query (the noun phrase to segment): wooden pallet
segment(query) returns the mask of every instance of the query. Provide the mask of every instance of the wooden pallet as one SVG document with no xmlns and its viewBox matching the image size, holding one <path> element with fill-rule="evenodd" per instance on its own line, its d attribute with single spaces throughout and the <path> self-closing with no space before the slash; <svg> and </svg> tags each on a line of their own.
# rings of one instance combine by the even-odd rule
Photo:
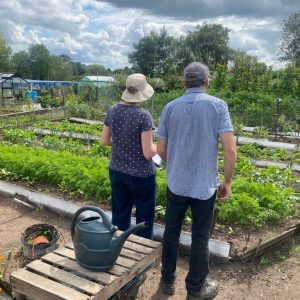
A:
<svg viewBox="0 0 300 300">
<path fill-rule="evenodd" d="M 140 275 L 156 261 L 161 257 L 161 243 L 142 238 L 132 234 L 125 243 L 115 265 L 111 270 L 104 272 L 98 272 L 89 270 L 82 267 L 75 261 L 75 255 L 72 243 L 68 243 L 65 247 L 59 248 L 51 253 L 45 255 L 40 259 L 29 263 L 25 268 L 14 271 L 11 275 L 12 288 L 17 300 L 21 299 L 40 300 L 103 300 L 111 297 L 118 292 L 132 280 Z"/>
</svg>

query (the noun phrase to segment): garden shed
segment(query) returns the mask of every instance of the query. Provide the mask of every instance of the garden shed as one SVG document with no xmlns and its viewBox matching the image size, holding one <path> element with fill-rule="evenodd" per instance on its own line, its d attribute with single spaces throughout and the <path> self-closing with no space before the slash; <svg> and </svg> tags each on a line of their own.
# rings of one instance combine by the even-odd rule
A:
<svg viewBox="0 0 300 300">
<path fill-rule="evenodd" d="M 91 104 L 98 105 L 102 105 L 106 106 L 111 104 L 111 100 L 115 100 L 117 88 L 116 87 L 116 82 L 114 78 L 109 76 L 84 76 L 78 83 L 78 94 L 81 94 L 84 99 Z"/>
<path fill-rule="evenodd" d="M 4 105 L 7 100 L 23 98 L 26 90 L 30 89 L 30 85 L 29 82 L 21 77 L 14 73 L 0 73 L 0 93 L 1 103 L 4 107 Z"/>
</svg>

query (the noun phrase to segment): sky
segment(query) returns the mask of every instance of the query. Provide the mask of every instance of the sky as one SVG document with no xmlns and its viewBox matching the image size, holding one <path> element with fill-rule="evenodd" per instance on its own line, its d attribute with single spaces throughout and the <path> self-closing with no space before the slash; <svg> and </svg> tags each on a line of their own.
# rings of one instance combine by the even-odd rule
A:
<svg viewBox="0 0 300 300">
<path fill-rule="evenodd" d="M 277 68 L 282 65 L 277 55 L 281 32 L 282 21 L 300 10 L 300 0 L 294 0 L 154 0 L 150 1 L 134 0 L 113 0 L 109 1 L 93 0 L 0 0 L 0 30 L 4 35 L 8 45 L 16 52 L 27 49 L 31 44 L 44 44 L 54 55 L 67 54 L 74 60 L 86 64 L 98 63 L 103 65 L 107 68 L 115 69 L 130 66 L 127 55 L 134 50 L 133 45 L 152 31 L 159 32 L 164 26 L 171 36 L 177 37 L 186 35 L 188 31 L 194 30 L 196 25 L 206 23 L 217 23 L 230 29 L 230 48 L 245 51 L 249 54 L 257 56 L 260 61 Z"/>
</svg>

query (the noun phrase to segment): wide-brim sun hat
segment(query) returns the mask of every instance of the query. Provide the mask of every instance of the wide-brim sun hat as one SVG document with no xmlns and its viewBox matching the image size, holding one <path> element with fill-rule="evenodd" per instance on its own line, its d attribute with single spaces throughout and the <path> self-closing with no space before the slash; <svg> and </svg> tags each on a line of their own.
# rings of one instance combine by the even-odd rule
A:
<svg viewBox="0 0 300 300">
<path fill-rule="evenodd" d="M 126 80 L 126 88 L 123 93 L 121 97 L 122 100 L 126 102 L 136 103 L 143 102 L 147 100 L 154 94 L 154 90 L 152 86 L 148 84 L 146 78 L 143 74 L 138 73 L 134 73 L 136 74 L 129 75 Z"/>
</svg>

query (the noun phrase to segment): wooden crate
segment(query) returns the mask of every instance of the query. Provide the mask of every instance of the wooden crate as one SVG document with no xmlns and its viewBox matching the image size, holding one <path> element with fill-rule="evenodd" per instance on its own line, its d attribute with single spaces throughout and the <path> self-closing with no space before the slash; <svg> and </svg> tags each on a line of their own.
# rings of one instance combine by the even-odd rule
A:
<svg viewBox="0 0 300 300">
<path fill-rule="evenodd" d="M 72 243 L 68 243 L 65 247 L 59 248 L 51 253 L 45 255 L 40 259 L 27 264 L 25 268 L 14 271 L 11 275 L 11 281 L 13 290 L 17 300 L 21 299 L 40 300 L 102 300 L 107 299 L 117 293 L 132 280 L 140 275 L 156 261 L 161 257 L 161 243 L 142 238 L 132 234 L 125 243 L 115 265 L 111 270 L 104 272 L 98 272 L 89 270 L 82 267 L 75 261 L 75 255 Z"/>
</svg>

